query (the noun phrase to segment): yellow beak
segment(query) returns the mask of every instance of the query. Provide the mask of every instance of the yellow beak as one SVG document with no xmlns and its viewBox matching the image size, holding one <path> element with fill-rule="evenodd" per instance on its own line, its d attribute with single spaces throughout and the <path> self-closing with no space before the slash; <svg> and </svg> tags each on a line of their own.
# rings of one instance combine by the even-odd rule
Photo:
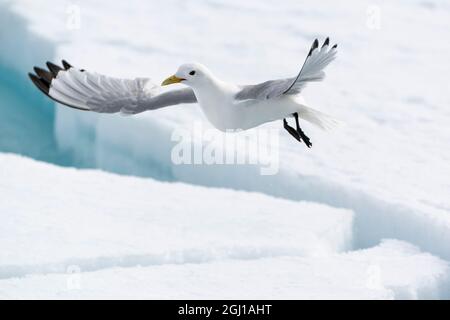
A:
<svg viewBox="0 0 450 320">
<path fill-rule="evenodd" d="M 184 80 L 185 80 L 185 79 L 177 77 L 178 76 L 173 75 L 166 79 L 162 82 L 161 86 L 165 86 L 170 84 L 179 83 Z"/>
</svg>

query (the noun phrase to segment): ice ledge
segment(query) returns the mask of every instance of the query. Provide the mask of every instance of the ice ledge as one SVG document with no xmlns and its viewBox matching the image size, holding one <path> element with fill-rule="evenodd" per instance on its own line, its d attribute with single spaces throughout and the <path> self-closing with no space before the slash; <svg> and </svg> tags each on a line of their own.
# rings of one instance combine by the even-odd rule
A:
<svg viewBox="0 0 450 320">
<path fill-rule="evenodd" d="M 63 274 L 35 275 L 20 279 L 12 279 L 0 280 L 0 298 L 65 299 L 133 298 L 142 299 L 271 299 L 275 297 L 279 299 L 424 299 L 449 298 L 448 292 L 444 289 L 449 284 L 449 266 L 438 258 L 421 252 L 415 247 L 407 243 L 393 240 L 388 240 L 373 248 L 345 254 L 336 254 L 319 257 L 274 257 L 255 260 L 228 260 L 199 264 L 189 264 L 124 268 L 115 268 L 93 272 L 86 272 Z"/>
<path fill-rule="evenodd" d="M 12 155 L 0 154 L 0 198 L 2 223 L 0 227 L 0 278 L 18 277 L 34 273 L 65 272 L 68 266 L 77 265 L 84 270 L 95 270 L 117 266 L 148 265 L 174 263 L 194 263 L 225 259 L 251 259 L 275 256 L 304 256 L 321 255 L 350 250 L 352 246 L 353 213 L 349 210 L 335 208 L 310 202 L 295 202 L 255 193 L 195 186 L 179 183 L 169 183 L 140 178 L 120 176 L 103 172 L 63 168 Z"/>
</svg>

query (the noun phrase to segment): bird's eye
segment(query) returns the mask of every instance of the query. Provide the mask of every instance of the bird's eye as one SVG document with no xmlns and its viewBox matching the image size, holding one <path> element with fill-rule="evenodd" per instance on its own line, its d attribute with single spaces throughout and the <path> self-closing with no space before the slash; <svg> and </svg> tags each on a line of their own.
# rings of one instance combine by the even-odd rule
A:
<svg viewBox="0 0 450 320">
<path fill-rule="evenodd" d="M 191 76 L 195 75 L 196 72 L 193 70 L 194 71 L 190 71 L 189 74 L 189 75 L 193 75 Z"/>
</svg>

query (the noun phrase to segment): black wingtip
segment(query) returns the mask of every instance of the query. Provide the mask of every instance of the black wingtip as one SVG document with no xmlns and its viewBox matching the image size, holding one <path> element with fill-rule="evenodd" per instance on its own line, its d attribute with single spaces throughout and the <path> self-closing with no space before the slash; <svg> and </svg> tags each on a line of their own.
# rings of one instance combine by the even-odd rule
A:
<svg viewBox="0 0 450 320">
<path fill-rule="evenodd" d="M 48 83 L 49 85 L 54 77 L 52 73 L 39 67 L 36 66 L 33 68 L 37 76 Z"/>
<path fill-rule="evenodd" d="M 336 43 L 332 48 L 332 49 L 336 49 L 338 45 Z"/>
<path fill-rule="evenodd" d="M 33 74 L 29 72 L 28 75 L 31 81 L 32 80 L 34 83 L 34 79 L 35 79 L 39 80 L 36 75 Z"/>
<path fill-rule="evenodd" d="M 73 66 L 66 61 L 67 60 L 62 60 L 62 63 L 65 70 L 67 70 L 71 68 Z"/>
<path fill-rule="evenodd" d="M 31 73 L 28 73 L 28 75 L 31 80 L 35 85 L 40 90 L 47 95 L 49 94 L 49 85 L 43 81 L 35 75 Z"/>
<path fill-rule="evenodd" d="M 63 70 L 62 68 L 56 65 L 51 62 L 47 61 L 49 62 L 46 62 L 46 64 L 49 70 L 50 70 L 54 77 L 58 77 L 57 76 L 59 72 L 59 71 Z"/>
<path fill-rule="evenodd" d="M 309 53 L 308 56 L 312 54 L 313 51 L 317 48 L 318 48 L 319 44 L 318 39 L 315 39 L 312 45 Z"/>
<path fill-rule="evenodd" d="M 318 48 L 319 44 L 319 43 L 318 39 L 315 39 L 312 46 L 313 50 L 317 48 Z"/>
<path fill-rule="evenodd" d="M 324 46 L 328 46 L 329 44 L 329 37 L 327 37 L 322 46 L 322 49 Z"/>
<path fill-rule="evenodd" d="M 81 108 L 74 106 L 73 106 L 58 100 L 51 96 L 50 96 L 49 92 L 50 90 L 50 86 L 36 75 L 31 73 L 28 73 L 28 75 L 31 80 L 37 88 L 41 91 L 47 96 L 53 100 L 61 104 L 65 105 L 69 107 L 83 111 L 91 111 L 88 109 Z"/>
</svg>

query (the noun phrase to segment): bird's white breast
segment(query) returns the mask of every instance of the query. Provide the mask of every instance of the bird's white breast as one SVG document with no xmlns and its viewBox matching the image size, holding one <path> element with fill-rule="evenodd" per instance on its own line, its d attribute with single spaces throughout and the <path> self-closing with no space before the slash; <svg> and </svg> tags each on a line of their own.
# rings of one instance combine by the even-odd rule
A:
<svg viewBox="0 0 450 320">
<path fill-rule="evenodd" d="M 252 128 L 264 123 L 288 117 L 293 113 L 298 111 L 299 105 L 294 99 L 288 96 L 265 100 L 249 100 L 239 101 L 234 98 L 239 89 L 239 87 L 220 82 L 213 85 L 201 86 L 193 88 L 199 104 L 207 119 L 213 126 L 222 131 L 243 129 L 244 130 Z"/>
<path fill-rule="evenodd" d="M 234 98 L 233 98 L 237 89 L 231 86 L 221 85 L 219 86 L 193 88 L 199 104 L 203 112 L 208 120 L 213 126 L 222 131 L 225 131 L 229 129 L 236 129 L 235 124 L 234 116 L 236 112 L 235 107 L 233 104 Z"/>
</svg>

